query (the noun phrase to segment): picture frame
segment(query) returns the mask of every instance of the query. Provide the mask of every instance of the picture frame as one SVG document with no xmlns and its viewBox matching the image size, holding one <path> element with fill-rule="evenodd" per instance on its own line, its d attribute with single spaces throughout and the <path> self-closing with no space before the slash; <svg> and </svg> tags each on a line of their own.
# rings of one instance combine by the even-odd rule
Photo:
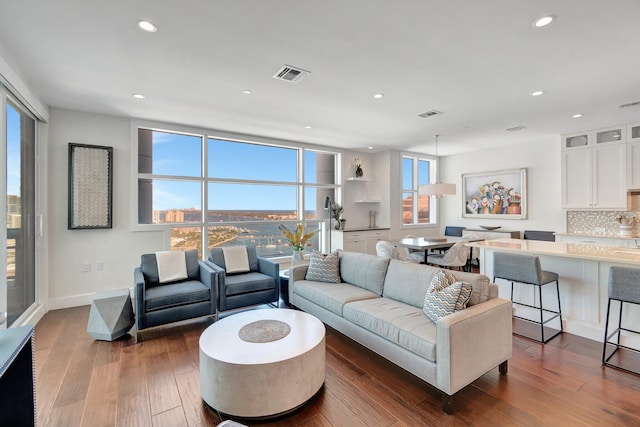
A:
<svg viewBox="0 0 640 427">
<path fill-rule="evenodd" d="M 101 229 L 112 228 L 112 197 L 113 147 L 71 143 L 69 143 L 68 150 L 68 229 Z"/>
<path fill-rule="evenodd" d="M 516 219 L 527 219 L 527 168 L 522 168 L 497 171 L 462 174 L 462 217 L 467 218 Z"/>
</svg>

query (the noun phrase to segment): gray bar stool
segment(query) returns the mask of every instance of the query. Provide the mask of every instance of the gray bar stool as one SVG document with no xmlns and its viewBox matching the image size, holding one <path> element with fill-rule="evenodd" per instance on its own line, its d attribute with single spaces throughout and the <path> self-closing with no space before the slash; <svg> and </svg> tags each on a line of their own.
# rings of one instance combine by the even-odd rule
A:
<svg viewBox="0 0 640 427">
<path fill-rule="evenodd" d="M 608 294 L 608 302 L 605 326 L 604 337 L 602 361 L 603 365 L 609 366 L 630 372 L 640 374 L 640 372 L 622 366 L 610 361 L 613 355 L 621 348 L 636 352 L 640 352 L 640 349 L 628 347 L 620 344 L 621 333 L 622 331 L 640 334 L 639 331 L 628 329 L 622 326 L 623 307 L 624 303 L 640 304 L 640 268 L 618 267 L 612 266 L 609 271 Z M 610 334 L 608 333 L 609 329 L 609 324 L 611 304 L 613 300 L 619 301 L 620 305 L 619 310 L 618 324 L 616 329 Z M 608 344 L 616 347 L 607 357 L 606 353 Z M 615 341 L 610 340 L 615 336 Z"/>
<path fill-rule="evenodd" d="M 558 279 L 558 274 L 542 270 L 539 257 L 537 256 L 496 252 L 494 255 L 494 263 L 493 267 L 494 275 L 494 283 L 496 278 L 504 279 L 511 282 L 511 298 L 512 304 L 532 308 L 539 310 L 540 317 L 539 321 L 515 315 L 512 317 L 536 324 L 540 325 L 540 339 L 515 332 L 514 334 L 543 343 L 545 343 L 559 334 L 563 331 L 560 299 Z M 513 297 L 514 282 L 537 286 L 540 305 L 538 306 L 515 301 Z M 542 301 L 542 285 L 555 282 L 556 286 L 558 307 L 557 311 L 550 309 L 544 307 Z M 560 325 L 560 330 L 547 327 L 547 329 L 551 329 L 551 335 L 545 338 L 545 324 L 559 317 Z M 553 314 L 545 320 L 544 317 L 545 312 Z"/>
</svg>

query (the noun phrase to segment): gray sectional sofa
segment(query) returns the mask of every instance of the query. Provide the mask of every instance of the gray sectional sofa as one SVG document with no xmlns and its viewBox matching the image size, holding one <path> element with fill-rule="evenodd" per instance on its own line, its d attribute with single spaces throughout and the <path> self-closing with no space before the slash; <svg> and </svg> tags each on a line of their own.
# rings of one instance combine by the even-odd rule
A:
<svg viewBox="0 0 640 427">
<path fill-rule="evenodd" d="M 446 316 L 434 323 L 422 311 L 425 294 L 438 268 L 365 254 L 339 251 L 339 269 L 342 283 L 329 283 L 305 280 L 307 265 L 292 266 L 290 271 L 289 300 L 292 305 L 317 317 L 329 326 L 351 338 L 442 391 L 443 410 L 451 414 L 454 394 L 484 374 L 498 366 L 501 374 L 506 374 L 508 361 L 512 353 L 512 317 L 511 302 L 497 297 L 498 289 L 485 275 L 454 271 L 457 280 L 469 282 L 474 288 L 467 308 Z"/>
</svg>

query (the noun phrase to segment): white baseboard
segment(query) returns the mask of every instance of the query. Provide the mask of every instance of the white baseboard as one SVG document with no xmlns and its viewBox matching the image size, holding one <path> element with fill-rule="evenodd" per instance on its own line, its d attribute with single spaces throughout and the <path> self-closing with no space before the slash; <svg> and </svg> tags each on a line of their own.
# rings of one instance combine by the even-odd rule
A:
<svg viewBox="0 0 640 427">
<path fill-rule="evenodd" d="M 47 311 L 87 305 L 91 305 L 95 293 L 88 293 L 86 294 L 76 295 L 65 297 L 49 299 Z M 133 300 L 133 289 L 129 288 L 130 293 L 132 296 L 132 302 Z"/>
</svg>

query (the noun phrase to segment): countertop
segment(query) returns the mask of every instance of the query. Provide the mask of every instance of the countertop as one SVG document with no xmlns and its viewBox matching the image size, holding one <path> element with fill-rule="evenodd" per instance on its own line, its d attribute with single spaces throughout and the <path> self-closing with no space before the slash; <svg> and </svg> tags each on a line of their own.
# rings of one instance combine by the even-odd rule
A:
<svg viewBox="0 0 640 427">
<path fill-rule="evenodd" d="M 375 227 L 371 228 L 367 227 L 363 227 L 361 228 L 351 228 L 343 230 L 336 230 L 334 231 L 351 232 L 371 231 L 387 230 L 391 230 L 390 229 L 389 227 Z"/>
<path fill-rule="evenodd" d="M 591 234 L 583 233 L 585 234 L 577 233 L 560 233 L 556 232 L 555 235 L 558 236 L 576 237 L 583 238 L 595 238 L 610 239 L 631 240 L 640 239 L 640 236 L 636 235 L 628 236 L 622 236 L 615 234 Z"/>
<path fill-rule="evenodd" d="M 469 243 L 467 246 L 503 251 L 520 252 L 525 252 L 538 255 L 544 255 L 600 261 L 628 264 L 640 264 L 640 249 L 618 247 L 588 244 L 583 244 L 560 242 L 552 242 L 532 240 L 508 239 L 496 239 Z"/>
</svg>

